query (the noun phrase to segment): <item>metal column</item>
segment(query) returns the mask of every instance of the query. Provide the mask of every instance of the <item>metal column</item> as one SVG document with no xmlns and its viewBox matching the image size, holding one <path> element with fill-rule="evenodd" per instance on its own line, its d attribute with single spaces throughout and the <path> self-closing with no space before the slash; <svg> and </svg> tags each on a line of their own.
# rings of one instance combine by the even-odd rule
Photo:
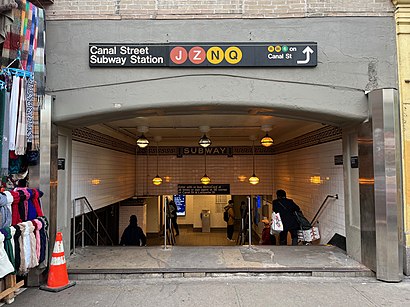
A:
<svg viewBox="0 0 410 307">
<path fill-rule="evenodd" d="M 381 89 L 373 91 L 369 94 L 369 105 L 371 117 L 371 124 L 373 139 L 374 193 L 374 204 L 376 235 L 376 277 L 382 281 L 397 282 L 403 280 L 403 255 L 402 251 L 403 241 L 402 191 L 401 170 L 401 152 L 398 97 L 397 90 L 391 89 Z"/>
</svg>

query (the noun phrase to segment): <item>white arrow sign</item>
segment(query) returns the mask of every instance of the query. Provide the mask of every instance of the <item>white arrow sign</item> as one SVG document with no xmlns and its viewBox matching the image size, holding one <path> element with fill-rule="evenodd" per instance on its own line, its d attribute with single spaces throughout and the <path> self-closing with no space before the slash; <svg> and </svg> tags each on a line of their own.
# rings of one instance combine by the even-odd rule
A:
<svg viewBox="0 0 410 307">
<path fill-rule="evenodd" d="M 308 46 L 302 51 L 305 55 L 306 53 L 306 59 L 304 60 L 299 60 L 298 59 L 297 64 L 305 64 L 309 63 L 310 59 L 310 55 L 315 52 Z"/>
</svg>

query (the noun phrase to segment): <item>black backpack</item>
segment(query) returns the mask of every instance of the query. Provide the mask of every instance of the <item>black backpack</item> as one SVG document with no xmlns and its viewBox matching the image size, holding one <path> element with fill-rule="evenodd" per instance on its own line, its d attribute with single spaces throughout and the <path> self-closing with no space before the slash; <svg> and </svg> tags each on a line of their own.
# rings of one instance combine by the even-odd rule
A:
<svg viewBox="0 0 410 307">
<path fill-rule="evenodd" d="M 229 214 L 228 210 L 225 210 L 223 214 L 223 218 L 225 222 L 228 222 L 229 220 Z"/>
</svg>

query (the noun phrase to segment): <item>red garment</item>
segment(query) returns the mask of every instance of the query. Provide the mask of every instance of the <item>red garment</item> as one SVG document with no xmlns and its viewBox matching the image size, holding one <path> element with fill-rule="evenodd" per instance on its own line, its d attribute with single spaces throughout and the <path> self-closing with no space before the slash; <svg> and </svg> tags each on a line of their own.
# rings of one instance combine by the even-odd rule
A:
<svg viewBox="0 0 410 307">
<path fill-rule="evenodd" d="M 12 210 L 12 225 L 15 225 L 21 223 L 22 221 L 19 214 L 18 206 L 20 199 L 19 193 L 15 191 L 10 191 L 13 197 Z"/>
<path fill-rule="evenodd" d="M 22 191 L 24 193 L 25 197 L 24 201 L 23 201 L 25 212 L 25 221 L 29 220 L 28 219 L 28 199 L 30 198 L 30 194 L 27 190 L 27 188 L 18 187 L 13 190 L 18 191 Z"/>
<path fill-rule="evenodd" d="M 39 191 L 36 189 L 32 189 L 32 191 L 34 194 L 34 196 L 32 198 L 33 203 L 36 211 L 37 212 L 37 216 L 40 217 L 44 216 L 44 215 L 41 208 L 40 204 L 39 199 L 42 195 L 40 195 Z"/>
</svg>

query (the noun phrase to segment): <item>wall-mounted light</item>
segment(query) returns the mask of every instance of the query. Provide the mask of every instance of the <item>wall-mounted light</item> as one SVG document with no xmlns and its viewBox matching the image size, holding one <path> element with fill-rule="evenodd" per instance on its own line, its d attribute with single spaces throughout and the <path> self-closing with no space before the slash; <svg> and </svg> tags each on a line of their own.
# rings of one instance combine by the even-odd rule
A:
<svg viewBox="0 0 410 307">
<path fill-rule="evenodd" d="M 268 135 L 268 132 L 272 130 L 272 127 L 269 125 L 265 125 L 261 127 L 261 130 L 266 132 L 266 135 L 262 138 L 260 142 L 262 146 L 267 147 L 268 147 L 272 146 L 274 142 L 272 138 Z"/>
<path fill-rule="evenodd" d="M 211 145 L 212 142 L 211 141 L 207 136 L 206 133 L 209 132 L 210 128 L 209 126 L 200 126 L 199 128 L 202 133 L 204 133 L 204 134 L 200 139 L 198 142 L 199 145 L 205 148 Z"/>
<path fill-rule="evenodd" d="M 159 158 L 159 154 L 158 143 L 161 139 L 161 137 L 159 136 L 157 136 L 154 138 L 156 142 L 156 158 L 157 174 L 152 180 L 153 184 L 156 185 L 161 185 L 162 183 L 162 178 L 158 175 L 159 171 L 159 161 L 158 163 Z"/>
<path fill-rule="evenodd" d="M 136 142 L 138 147 L 143 148 L 147 147 L 149 143 L 149 140 L 145 137 L 144 133 L 148 132 L 148 127 L 146 126 L 140 126 L 136 129 L 139 130 L 137 131 L 142 133 L 140 137 L 137 138 L 137 142 Z"/>
<path fill-rule="evenodd" d="M 252 148 L 253 166 L 253 175 L 249 178 L 249 182 L 250 184 L 255 185 L 259 183 L 259 179 L 255 174 L 255 158 L 254 145 L 255 137 L 253 136 L 251 136 L 252 144 Z"/>
</svg>

